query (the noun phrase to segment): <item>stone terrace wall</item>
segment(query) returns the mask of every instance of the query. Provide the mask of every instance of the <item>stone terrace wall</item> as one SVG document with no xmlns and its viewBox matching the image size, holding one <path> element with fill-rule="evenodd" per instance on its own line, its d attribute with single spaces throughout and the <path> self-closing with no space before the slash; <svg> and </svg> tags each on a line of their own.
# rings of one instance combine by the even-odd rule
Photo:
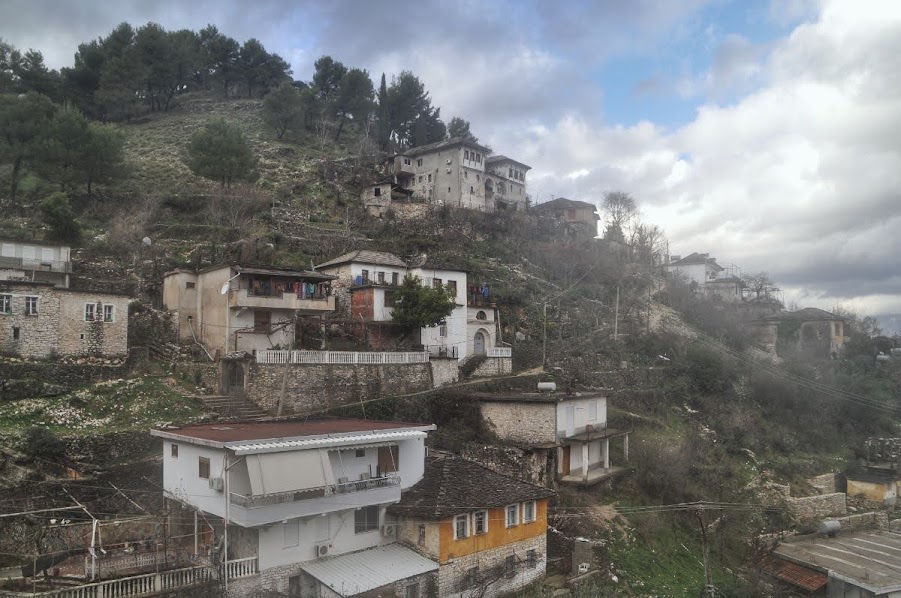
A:
<svg viewBox="0 0 901 598">
<path fill-rule="evenodd" d="M 393 396 L 432 389 L 432 371 L 429 363 L 413 364 L 357 365 L 329 365 L 293 364 L 288 367 L 287 396 L 284 414 L 302 414 L 321 409 L 386 396 Z M 254 364 L 250 368 L 245 389 L 247 397 L 268 411 L 275 412 L 280 395 L 285 365 Z"/>
<path fill-rule="evenodd" d="M 544 577 L 547 563 L 547 534 L 541 534 L 535 537 L 486 550 L 452 560 L 439 568 L 439 596 L 457 595 L 463 590 L 465 577 L 469 568 L 478 566 L 480 578 L 485 581 L 477 586 L 485 592 L 475 594 L 486 598 L 507 594 L 520 590 Z M 515 555 L 517 562 L 516 576 L 508 579 L 502 574 L 506 558 L 511 555 Z M 536 549 L 536 566 L 530 569 L 524 562 L 529 549 Z"/>
<path fill-rule="evenodd" d="M 549 453 L 553 453 L 557 449 L 524 449 L 494 445 L 479 445 L 465 448 L 462 453 L 463 458 L 476 462 L 497 472 L 533 483 L 550 487 L 554 484 L 553 475 L 548 472 Z"/>
<path fill-rule="evenodd" d="M 804 521 L 810 521 L 827 517 L 842 516 L 846 515 L 847 511 L 847 496 L 843 493 L 834 493 L 816 496 L 797 498 L 787 498 L 786 503 L 793 516 L 799 520 Z"/>
<path fill-rule="evenodd" d="M 487 357 L 483 363 L 477 366 L 473 373 L 473 377 L 490 377 L 508 375 L 512 374 L 512 357 Z"/>
</svg>

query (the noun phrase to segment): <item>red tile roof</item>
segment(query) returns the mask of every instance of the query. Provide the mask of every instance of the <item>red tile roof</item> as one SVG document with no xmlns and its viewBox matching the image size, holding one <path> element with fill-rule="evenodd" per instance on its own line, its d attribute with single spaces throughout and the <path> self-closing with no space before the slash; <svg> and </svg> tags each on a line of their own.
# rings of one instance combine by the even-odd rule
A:
<svg viewBox="0 0 901 598">
<path fill-rule="evenodd" d="M 158 428 L 160 432 L 206 441 L 227 443 L 228 442 L 275 439 L 375 431 L 382 431 L 409 428 L 419 428 L 430 425 L 404 422 L 335 418 L 322 418 L 297 421 L 241 422 L 221 422 L 174 427 Z"/>
<path fill-rule="evenodd" d="M 764 571 L 769 574 L 779 579 L 806 590 L 810 592 L 815 592 L 827 584 L 828 580 L 827 574 L 787 561 L 779 559 L 773 559 L 764 565 Z"/>
</svg>

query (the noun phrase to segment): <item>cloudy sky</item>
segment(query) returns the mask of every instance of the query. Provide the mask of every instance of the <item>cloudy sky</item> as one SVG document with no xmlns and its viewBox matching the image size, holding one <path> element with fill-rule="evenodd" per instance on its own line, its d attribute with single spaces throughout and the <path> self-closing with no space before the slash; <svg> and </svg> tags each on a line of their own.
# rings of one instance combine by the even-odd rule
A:
<svg viewBox="0 0 901 598">
<path fill-rule="evenodd" d="M 313 61 L 323 53 L 377 76 L 410 69 L 423 79 L 446 120 L 457 114 L 471 120 L 475 134 L 498 151 L 531 164 L 529 191 L 540 203 L 559 196 L 596 202 L 610 190 L 628 191 L 637 199 L 646 219 L 665 228 L 672 253 L 709 252 L 723 264 L 736 264 L 745 272 L 767 271 L 786 292 L 786 300 L 828 309 L 840 303 L 863 314 L 882 316 L 883 324 L 901 333 L 901 315 L 892 323 L 887 315 L 901 312 L 901 0 L 629 0 L 512 0 L 508 1 L 364 0 L 147 1 L 141 0 L 3 0 L 0 4 L 0 36 L 18 47 L 40 49 L 51 67 L 69 65 L 78 42 L 106 34 L 118 23 L 156 21 L 168 28 L 199 28 L 210 22 L 240 41 L 254 36 L 291 63 L 297 79 L 310 79 Z"/>
</svg>

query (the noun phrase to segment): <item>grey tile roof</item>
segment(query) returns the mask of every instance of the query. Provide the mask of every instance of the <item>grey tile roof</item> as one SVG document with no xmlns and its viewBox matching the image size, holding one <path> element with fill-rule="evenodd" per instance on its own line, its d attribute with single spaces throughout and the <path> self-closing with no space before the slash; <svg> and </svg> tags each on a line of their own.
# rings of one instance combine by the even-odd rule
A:
<svg viewBox="0 0 901 598">
<path fill-rule="evenodd" d="M 843 321 L 847 319 L 818 308 L 805 308 L 798 311 L 778 313 L 764 318 L 765 320 L 776 321 L 796 321 L 800 322 L 823 321 Z"/>
<path fill-rule="evenodd" d="M 365 250 L 356 250 L 337 257 L 314 267 L 318 269 L 354 262 L 367 264 L 392 266 L 406 268 L 407 264 L 399 257 L 391 253 Z"/>
<path fill-rule="evenodd" d="M 546 488 L 503 475 L 471 461 L 458 458 L 438 459 L 426 464 L 424 476 L 413 488 L 404 493 L 399 503 L 388 507 L 389 512 L 401 516 L 437 520 L 480 509 L 497 508 L 519 502 L 549 498 L 555 493 Z"/>
<path fill-rule="evenodd" d="M 587 208 L 597 211 L 597 204 L 576 200 L 571 200 L 564 197 L 560 197 L 553 200 L 533 206 L 535 210 L 541 211 L 549 209 Z"/>
<path fill-rule="evenodd" d="M 490 153 L 490 148 L 475 142 L 465 140 L 461 138 L 453 138 L 413 148 L 405 152 L 401 152 L 401 155 L 411 157 L 429 153 L 447 148 L 463 145 L 473 147 L 486 154 Z"/>
</svg>

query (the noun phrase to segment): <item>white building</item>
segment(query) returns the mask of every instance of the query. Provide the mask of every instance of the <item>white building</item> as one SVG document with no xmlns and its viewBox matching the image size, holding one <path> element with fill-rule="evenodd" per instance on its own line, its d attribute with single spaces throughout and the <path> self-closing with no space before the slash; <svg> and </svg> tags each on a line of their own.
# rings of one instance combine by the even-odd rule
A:
<svg viewBox="0 0 901 598">
<path fill-rule="evenodd" d="M 32 241 L 0 240 L 0 280 L 10 280 L 36 282 L 48 282 L 57 287 L 68 288 L 72 269 L 70 254 L 71 250 L 69 246 Z"/>
<path fill-rule="evenodd" d="M 736 302 L 742 300 L 742 291 L 745 286 L 741 278 L 740 270 L 732 264 L 727 268 L 718 264 L 715 258 L 710 257 L 708 253 L 699 254 L 695 252 L 683 258 L 676 256 L 671 256 L 669 263 L 665 265 L 666 272 L 671 276 L 683 278 L 695 292 L 703 293 L 723 301 Z"/>
<path fill-rule="evenodd" d="M 234 582 L 243 585 L 233 590 L 238 596 L 260 587 L 296 596 L 349 596 L 386 586 L 407 595 L 426 596 L 430 576 L 439 569 L 436 563 L 395 544 L 395 527 L 386 520 L 386 507 L 399 501 L 402 493 L 423 478 L 426 434 L 434 425 L 332 418 L 323 420 L 203 424 L 152 430 L 152 435 L 162 438 L 165 495 L 196 511 L 193 543 L 195 554 L 204 554 L 212 546 L 218 546 L 229 561 L 257 564 L 259 575 Z M 376 576 L 369 569 L 375 563 L 384 565 Z"/>
</svg>

